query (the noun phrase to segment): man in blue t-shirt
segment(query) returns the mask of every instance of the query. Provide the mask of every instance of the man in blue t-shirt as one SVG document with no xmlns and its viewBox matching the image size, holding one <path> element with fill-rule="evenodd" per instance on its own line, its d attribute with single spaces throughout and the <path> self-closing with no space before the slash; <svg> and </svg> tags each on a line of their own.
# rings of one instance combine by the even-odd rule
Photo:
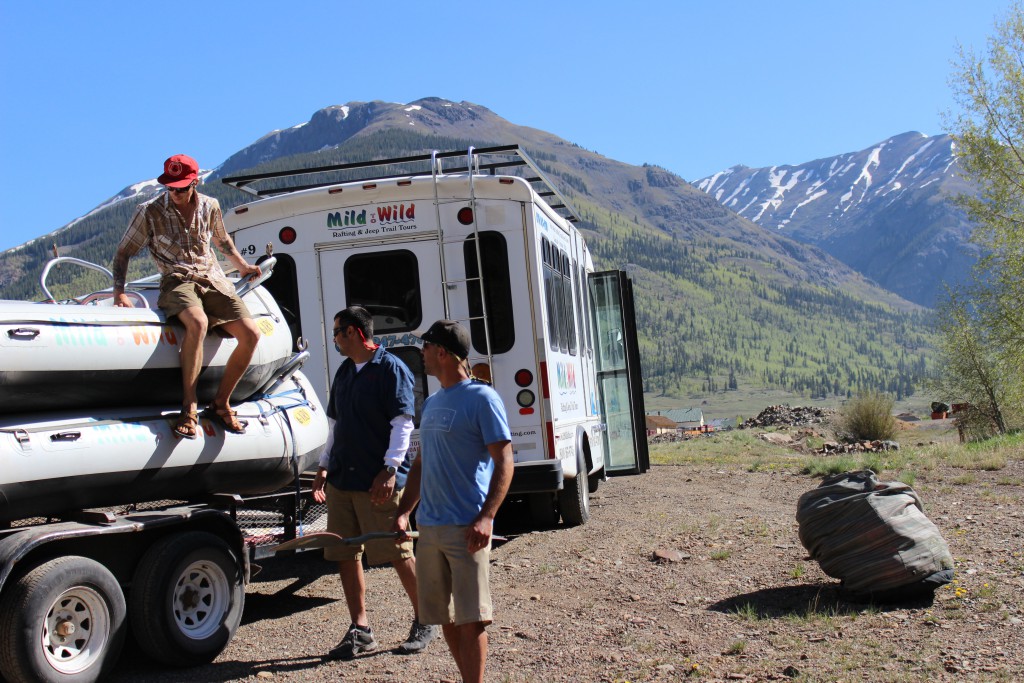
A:
<svg viewBox="0 0 1024 683">
<path fill-rule="evenodd" d="M 338 351 L 346 357 L 333 379 L 327 410 L 329 434 L 312 487 L 314 500 L 328 504 L 328 530 L 345 538 L 373 532 L 385 532 L 392 529 L 409 468 L 407 454 L 414 413 L 413 376 L 405 364 L 373 341 L 373 318 L 367 310 L 356 305 L 338 312 L 334 319 L 333 337 Z M 341 641 L 329 655 L 346 660 L 378 647 L 368 623 L 365 602 L 365 579 L 361 561 L 364 546 L 343 545 L 325 548 L 324 559 L 336 561 L 352 624 Z M 414 608 L 414 619 L 408 639 L 398 647 L 401 652 L 409 654 L 421 651 L 436 637 L 437 626 L 425 625 L 419 620 L 415 560 L 411 541 L 397 546 L 389 540 L 369 541 L 364 548 L 370 565 L 392 563 Z"/>
<path fill-rule="evenodd" d="M 488 567 L 494 517 L 508 490 L 513 475 L 513 456 L 506 412 L 499 396 L 488 384 L 470 378 L 466 363 L 470 347 L 469 333 L 455 321 L 438 320 L 422 335 L 425 372 L 437 378 L 443 388 L 425 400 L 420 424 L 421 454 L 413 463 L 394 526 L 395 531 L 408 531 L 410 514 L 418 501 L 417 524 L 420 535 L 416 552 L 420 621 L 440 626 L 465 683 L 482 683 L 488 646 L 486 627 L 492 620 Z"/>
</svg>

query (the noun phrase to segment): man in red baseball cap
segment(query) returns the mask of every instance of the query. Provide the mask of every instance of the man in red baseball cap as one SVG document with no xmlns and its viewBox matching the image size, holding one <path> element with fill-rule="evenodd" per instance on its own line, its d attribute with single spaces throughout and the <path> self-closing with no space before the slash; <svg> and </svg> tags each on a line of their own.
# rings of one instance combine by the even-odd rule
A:
<svg viewBox="0 0 1024 683">
<path fill-rule="evenodd" d="M 203 362 L 202 346 L 208 329 L 218 326 L 238 342 L 227 362 L 219 388 L 209 407 L 212 416 L 218 419 L 229 432 L 242 433 L 246 429 L 229 405 L 231 395 L 252 359 L 260 334 L 245 304 L 235 293 L 235 287 L 226 277 L 211 246 L 215 245 L 238 270 L 242 277 L 261 274 L 260 266 L 247 263 L 239 253 L 225 229 L 218 201 L 195 190 L 199 175 L 198 163 L 189 155 L 177 154 L 165 160 L 163 173 L 156 179 L 168 190 L 138 206 L 128 227 L 118 246 L 112 267 L 114 278 L 113 290 L 115 306 L 132 307 L 131 299 L 124 292 L 129 259 L 145 246 L 162 275 L 158 305 L 169 318 L 175 315 L 185 329 L 180 353 L 183 378 L 183 408 L 174 430 L 179 437 L 193 439 L 198 436 L 197 385 Z"/>
</svg>

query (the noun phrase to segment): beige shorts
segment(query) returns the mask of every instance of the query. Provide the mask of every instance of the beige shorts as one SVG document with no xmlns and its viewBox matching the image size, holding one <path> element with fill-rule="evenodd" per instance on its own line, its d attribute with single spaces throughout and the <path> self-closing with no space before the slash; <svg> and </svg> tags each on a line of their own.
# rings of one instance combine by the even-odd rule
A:
<svg viewBox="0 0 1024 683">
<path fill-rule="evenodd" d="M 479 622 L 491 624 L 493 614 L 489 586 L 490 545 L 472 554 L 466 549 L 465 526 L 420 527 L 416 555 L 419 621 L 424 624 L 451 624 L 460 625 Z"/>
<path fill-rule="evenodd" d="M 195 282 L 185 281 L 173 276 L 165 276 L 161 281 L 160 293 L 157 304 L 167 317 L 175 316 L 185 309 L 196 306 L 201 307 L 207 316 L 210 328 L 232 321 L 251 318 L 251 314 L 243 301 L 235 294 L 227 295 L 212 287 L 205 286 Z"/>
<path fill-rule="evenodd" d="M 396 491 L 384 505 L 372 505 L 369 492 L 339 490 L 326 481 L 325 486 L 328 515 L 327 530 L 344 538 L 352 537 L 373 532 L 390 532 L 396 518 L 402 491 Z M 413 544 L 411 540 L 397 546 L 393 539 L 377 539 L 362 545 L 341 545 L 324 549 L 324 559 L 332 561 L 360 560 L 365 549 L 369 565 L 375 566 L 413 557 Z"/>
</svg>

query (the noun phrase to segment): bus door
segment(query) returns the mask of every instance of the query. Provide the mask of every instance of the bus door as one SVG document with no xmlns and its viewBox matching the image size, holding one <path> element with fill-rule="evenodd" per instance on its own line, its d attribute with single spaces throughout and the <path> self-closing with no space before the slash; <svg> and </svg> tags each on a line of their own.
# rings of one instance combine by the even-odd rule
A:
<svg viewBox="0 0 1024 683">
<path fill-rule="evenodd" d="M 437 240 L 426 240 L 371 246 L 323 248 L 317 253 L 326 342 L 325 346 L 328 377 L 332 378 L 344 359 L 334 347 L 331 331 L 335 314 L 348 306 L 360 305 L 373 315 L 375 340 L 405 362 L 415 377 L 416 425 L 427 390 L 420 339 L 414 332 L 426 328 L 436 320 L 444 317 Z"/>
<path fill-rule="evenodd" d="M 600 399 L 607 470 L 609 474 L 639 474 L 647 470 L 649 466 L 641 376 L 631 281 L 624 271 L 606 271 L 589 274 L 589 287 L 595 338 L 595 358 Z"/>
</svg>

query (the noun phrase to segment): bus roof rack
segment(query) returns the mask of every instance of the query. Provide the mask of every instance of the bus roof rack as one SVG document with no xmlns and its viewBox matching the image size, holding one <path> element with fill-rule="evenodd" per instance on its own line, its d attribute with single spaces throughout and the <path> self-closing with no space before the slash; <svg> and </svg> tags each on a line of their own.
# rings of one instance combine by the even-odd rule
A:
<svg viewBox="0 0 1024 683">
<path fill-rule="evenodd" d="M 427 175 L 456 174 L 470 172 L 498 175 L 501 170 L 522 168 L 528 172 L 520 176 L 562 217 L 573 222 L 579 222 L 579 215 L 575 208 L 555 186 L 534 160 L 517 144 L 460 150 L 360 162 L 224 177 L 222 183 L 258 197 L 264 197 L 285 194 L 302 190 L 351 182 L 366 182 Z M 278 186 L 270 181 L 301 176 L 322 176 L 331 173 L 335 175 L 334 179 L 309 182 L 298 185 Z M 443 167 L 443 161 L 461 158 L 467 160 L 463 165 Z"/>
</svg>

